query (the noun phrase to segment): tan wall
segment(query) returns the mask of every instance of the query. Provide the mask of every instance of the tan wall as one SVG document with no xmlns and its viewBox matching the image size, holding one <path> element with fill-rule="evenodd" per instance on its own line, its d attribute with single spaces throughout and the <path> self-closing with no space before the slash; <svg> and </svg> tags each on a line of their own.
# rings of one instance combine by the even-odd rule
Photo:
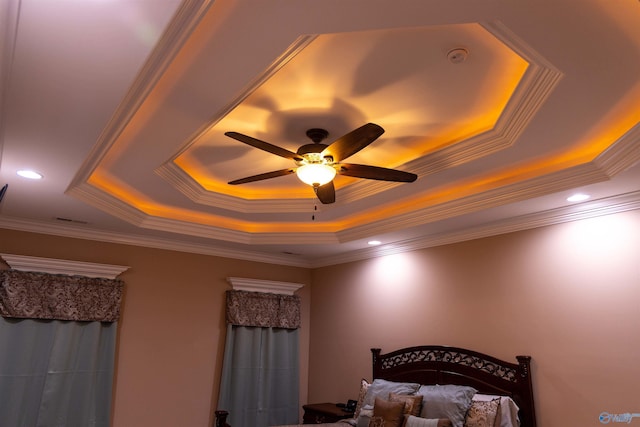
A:
<svg viewBox="0 0 640 427">
<path fill-rule="evenodd" d="M 636 339 L 640 326 L 640 210 L 620 214 L 360 262 L 309 270 L 198 255 L 55 237 L 0 229 L 0 252 L 131 266 L 124 275 L 126 291 L 119 334 L 113 427 L 209 426 L 217 397 L 224 339 L 223 299 L 227 276 L 231 276 L 314 284 L 299 291 L 303 299 L 303 324 L 301 346 L 302 402 L 343 401 L 356 396 L 358 379 L 371 377 L 369 347 L 382 347 L 384 351 L 416 344 L 443 344 L 470 348 L 510 360 L 517 354 L 533 355 L 533 372 L 539 427 L 596 426 L 599 412 L 639 412 L 640 340 Z M 306 399 L 306 373 L 309 372 L 309 395 Z"/>
<path fill-rule="evenodd" d="M 538 425 L 542 427 L 599 426 L 598 415 L 605 410 L 612 413 L 640 412 L 640 338 L 640 210 L 624 213 L 403 254 L 313 270 L 312 289 L 309 397 L 311 402 L 340 401 L 356 397 L 360 378 L 371 378 L 370 347 L 381 347 L 384 352 L 411 345 L 440 344 L 469 348 L 509 360 L 522 353 L 533 356 L 532 370 L 537 407 Z"/>
<path fill-rule="evenodd" d="M 55 237 L 0 229 L 0 253 L 6 253 L 131 266 L 121 277 L 125 282 L 125 294 L 119 329 L 112 427 L 204 427 L 212 425 L 212 413 L 217 402 L 225 334 L 224 311 L 224 291 L 230 288 L 225 279 L 230 276 L 310 284 L 310 272 L 306 269 L 219 258 L 215 257 Z M 309 285 L 297 292 L 303 299 L 303 327 L 301 331 L 301 402 L 306 402 L 309 334 Z"/>
</svg>

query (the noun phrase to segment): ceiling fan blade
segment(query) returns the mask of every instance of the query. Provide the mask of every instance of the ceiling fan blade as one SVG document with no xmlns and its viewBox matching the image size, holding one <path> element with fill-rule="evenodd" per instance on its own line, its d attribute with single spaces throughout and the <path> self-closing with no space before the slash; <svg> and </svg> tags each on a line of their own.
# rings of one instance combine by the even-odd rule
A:
<svg viewBox="0 0 640 427">
<path fill-rule="evenodd" d="M 339 164 L 338 166 L 337 173 L 341 175 L 375 180 L 401 182 L 412 182 L 417 179 L 417 175 L 415 174 L 398 170 L 366 165 L 354 164 Z"/>
<path fill-rule="evenodd" d="M 332 181 L 319 187 L 315 187 L 314 190 L 318 199 L 324 204 L 330 204 L 335 202 L 335 187 Z"/>
<path fill-rule="evenodd" d="M 290 151 L 261 140 L 242 134 L 235 132 L 226 132 L 225 135 L 232 138 L 249 145 L 262 150 L 285 158 L 290 159 L 297 161 L 301 161 L 304 159 L 296 153 Z"/>
<path fill-rule="evenodd" d="M 384 133 L 384 129 L 378 125 L 372 123 L 368 123 L 346 134 L 329 145 L 322 153 L 323 157 L 331 156 L 336 163 L 349 157 L 367 146 L 374 141 Z"/>
<path fill-rule="evenodd" d="M 285 169 L 251 176 L 229 182 L 228 184 L 233 185 L 241 184 L 263 180 L 274 178 L 291 174 L 296 172 L 294 168 L 288 168 L 290 169 Z"/>
</svg>

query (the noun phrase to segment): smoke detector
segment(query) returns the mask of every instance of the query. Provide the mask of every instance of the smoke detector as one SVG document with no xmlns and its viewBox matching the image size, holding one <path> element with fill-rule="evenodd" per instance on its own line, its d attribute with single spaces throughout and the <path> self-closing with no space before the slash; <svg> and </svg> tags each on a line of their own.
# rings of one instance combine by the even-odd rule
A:
<svg viewBox="0 0 640 427">
<path fill-rule="evenodd" d="M 456 64 L 461 63 L 465 61 L 469 53 L 467 49 L 463 48 L 456 48 L 451 50 L 447 53 L 447 57 L 449 61 L 453 64 Z"/>
</svg>

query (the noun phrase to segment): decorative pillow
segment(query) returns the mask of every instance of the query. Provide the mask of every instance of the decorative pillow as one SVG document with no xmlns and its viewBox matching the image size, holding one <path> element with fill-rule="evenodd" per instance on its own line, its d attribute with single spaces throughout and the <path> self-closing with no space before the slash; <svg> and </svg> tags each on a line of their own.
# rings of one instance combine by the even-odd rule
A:
<svg viewBox="0 0 640 427">
<path fill-rule="evenodd" d="M 376 397 L 374 403 L 373 415 L 369 423 L 369 427 L 401 427 L 404 419 L 404 414 L 403 414 L 405 405 L 404 402 L 392 402 Z"/>
<path fill-rule="evenodd" d="M 431 419 L 421 418 L 414 416 L 409 415 L 405 415 L 405 422 L 403 427 L 452 427 L 451 421 L 447 419 Z"/>
<path fill-rule="evenodd" d="M 421 414 L 421 418 L 446 418 L 452 421 L 453 427 L 463 427 L 466 414 L 472 403 L 472 398 L 476 392 L 474 388 L 465 386 L 447 385 L 423 386 L 416 393 L 424 396 Z"/>
<path fill-rule="evenodd" d="M 416 416 L 419 416 L 422 407 L 423 395 L 405 395 L 394 393 L 389 393 L 389 401 L 394 402 L 402 402 L 405 404 L 404 413 L 405 414 Z"/>
<path fill-rule="evenodd" d="M 379 379 L 375 379 L 368 388 L 363 402 L 363 406 L 369 405 L 369 406 L 373 407 L 376 397 L 379 397 L 386 400 L 390 393 L 410 395 L 414 395 L 421 385 L 417 383 L 411 383 L 395 382 Z"/>
<path fill-rule="evenodd" d="M 414 395 L 420 386 L 418 383 L 410 383 L 396 382 L 379 379 L 375 379 L 368 387 L 359 413 L 357 417 L 357 427 L 367 427 L 369 423 L 373 408 L 376 396 L 386 400 L 391 392 L 399 394 Z"/>
<path fill-rule="evenodd" d="M 359 415 L 362 408 L 365 396 L 370 385 L 370 383 L 365 379 L 361 379 L 360 387 L 359 392 L 356 408 L 354 414 L 354 418 L 358 418 Z"/>
<path fill-rule="evenodd" d="M 369 408 L 365 407 L 363 407 L 360 412 L 359 416 L 356 420 L 356 426 L 359 427 L 368 427 L 370 421 L 373 416 L 373 407 Z"/>
<path fill-rule="evenodd" d="M 466 416 L 464 427 L 495 427 L 496 418 L 499 410 L 500 402 L 500 397 L 489 401 L 472 401 L 472 404 Z"/>
<path fill-rule="evenodd" d="M 500 397 L 500 406 L 495 425 L 497 427 L 516 427 L 520 425 L 518 414 L 519 409 L 515 402 L 509 396 L 489 395 L 477 393 L 479 394 L 474 395 L 473 400 L 484 401 L 489 401 Z"/>
</svg>

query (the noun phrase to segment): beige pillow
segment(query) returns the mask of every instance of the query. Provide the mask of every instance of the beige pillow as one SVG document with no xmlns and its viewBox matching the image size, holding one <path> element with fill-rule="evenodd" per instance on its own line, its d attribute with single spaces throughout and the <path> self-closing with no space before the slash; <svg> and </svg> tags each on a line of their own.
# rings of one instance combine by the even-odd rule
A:
<svg viewBox="0 0 640 427">
<path fill-rule="evenodd" d="M 369 423 L 369 427 L 401 427 L 404 420 L 404 409 L 405 405 L 404 402 L 392 402 L 376 397 L 373 410 L 373 415 Z"/>
<path fill-rule="evenodd" d="M 489 401 L 473 401 L 471 406 L 466 416 L 464 427 L 494 427 L 495 425 L 500 406 L 500 397 Z"/>
<path fill-rule="evenodd" d="M 394 402 L 401 402 L 405 403 L 404 414 L 419 416 L 422 407 L 423 397 L 422 395 L 408 395 L 393 393 L 393 392 L 389 394 L 389 401 Z"/>
</svg>

